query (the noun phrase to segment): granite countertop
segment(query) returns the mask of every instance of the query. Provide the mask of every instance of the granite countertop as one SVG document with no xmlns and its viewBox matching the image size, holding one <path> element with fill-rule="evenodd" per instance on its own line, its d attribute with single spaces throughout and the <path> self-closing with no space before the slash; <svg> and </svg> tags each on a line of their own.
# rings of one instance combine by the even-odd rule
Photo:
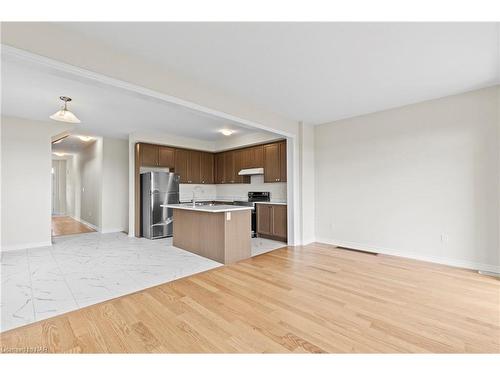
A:
<svg viewBox="0 0 500 375">
<path fill-rule="evenodd" d="M 252 210 L 252 207 L 243 206 L 227 205 L 200 205 L 194 206 L 190 203 L 185 203 L 183 204 L 174 204 L 160 205 L 163 207 L 179 209 L 195 211 L 208 212 L 212 213 L 227 212 L 247 210 Z"/>
</svg>

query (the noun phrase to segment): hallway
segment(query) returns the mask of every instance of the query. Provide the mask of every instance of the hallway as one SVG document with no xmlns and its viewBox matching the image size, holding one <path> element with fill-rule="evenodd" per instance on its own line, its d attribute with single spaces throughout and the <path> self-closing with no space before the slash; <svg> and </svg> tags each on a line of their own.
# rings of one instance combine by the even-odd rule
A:
<svg viewBox="0 0 500 375">
<path fill-rule="evenodd" d="M 61 236 L 66 235 L 86 233 L 95 232 L 95 230 L 80 222 L 68 216 L 52 216 L 52 236 Z"/>
</svg>

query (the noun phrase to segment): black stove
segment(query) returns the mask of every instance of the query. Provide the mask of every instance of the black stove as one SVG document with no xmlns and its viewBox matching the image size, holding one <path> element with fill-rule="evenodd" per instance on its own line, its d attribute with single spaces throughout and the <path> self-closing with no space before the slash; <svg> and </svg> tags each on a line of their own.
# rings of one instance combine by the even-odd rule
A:
<svg viewBox="0 0 500 375">
<path fill-rule="evenodd" d="M 251 225 L 252 237 L 256 237 L 256 217 L 255 202 L 270 202 L 270 192 L 248 192 L 248 201 L 234 201 L 234 205 L 253 207 L 251 214 Z"/>
</svg>

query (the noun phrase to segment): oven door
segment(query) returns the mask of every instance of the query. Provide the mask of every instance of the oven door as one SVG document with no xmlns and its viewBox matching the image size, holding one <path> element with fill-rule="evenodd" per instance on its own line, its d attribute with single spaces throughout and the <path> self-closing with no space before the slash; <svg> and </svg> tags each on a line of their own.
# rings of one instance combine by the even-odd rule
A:
<svg viewBox="0 0 500 375">
<path fill-rule="evenodd" d="M 257 237 L 256 232 L 256 208 L 254 207 L 251 212 L 251 236 L 252 238 Z"/>
</svg>

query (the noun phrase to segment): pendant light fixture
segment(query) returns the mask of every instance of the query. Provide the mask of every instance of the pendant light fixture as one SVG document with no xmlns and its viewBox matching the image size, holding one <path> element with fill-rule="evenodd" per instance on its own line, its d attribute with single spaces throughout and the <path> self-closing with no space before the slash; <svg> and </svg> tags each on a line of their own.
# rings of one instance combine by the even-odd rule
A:
<svg viewBox="0 0 500 375">
<path fill-rule="evenodd" d="M 67 103 L 71 101 L 72 99 L 68 97 L 64 96 L 61 96 L 60 99 L 64 102 L 64 106 L 58 111 L 49 117 L 52 119 L 58 121 L 72 123 L 81 123 L 81 122 L 72 112 L 67 109 Z"/>
</svg>

